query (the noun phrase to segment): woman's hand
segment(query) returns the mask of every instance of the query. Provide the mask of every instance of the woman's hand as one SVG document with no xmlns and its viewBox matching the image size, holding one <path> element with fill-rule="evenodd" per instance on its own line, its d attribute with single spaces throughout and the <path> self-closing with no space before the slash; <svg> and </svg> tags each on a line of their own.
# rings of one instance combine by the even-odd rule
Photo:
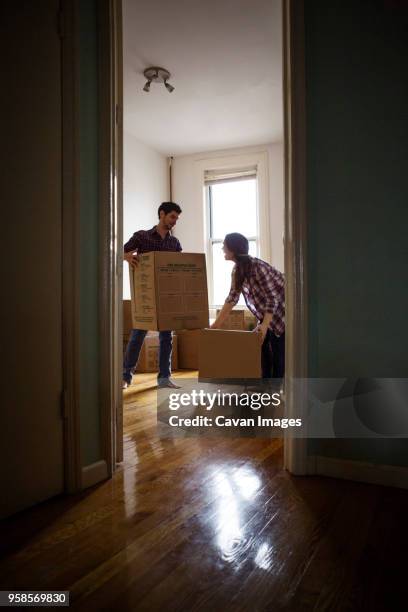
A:
<svg viewBox="0 0 408 612">
<path fill-rule="evenodd" d="M 265 313 L 262 322 L 258 324 L 254 331 L 261 334 L 262 336 L 262 341 L 264 340 L 271 322 L 272 320 L 272 313 Z"/>
<path fill-rule="evenodd" d="M 224 322 L 231 311 L 234 305 L 235 304 L 229 303 L 224 303 L 224 304 L 216 319 L 210 327 L 210 329 L 221 329 Z"/>
<path fill-rule="evenodd" d="M 261 335 L 262 339 L 263 342 L 265 338 L 267 333 L 268 327 L 268 325 L 263 322 L 263 323 L 258 324 L 254 330 L 253 331 L 254 333 L 258 333 Z"/>
</svg>

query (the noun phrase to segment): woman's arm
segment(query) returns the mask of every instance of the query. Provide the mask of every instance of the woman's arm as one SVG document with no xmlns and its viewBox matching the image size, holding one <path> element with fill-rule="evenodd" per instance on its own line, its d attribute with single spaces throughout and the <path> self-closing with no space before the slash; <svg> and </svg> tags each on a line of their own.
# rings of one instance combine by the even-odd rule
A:
<svg viewBox="0 0 408 612">
<path fill-rule="evenodd" d="M 214 323 L 210 326 L 212 329 L 216 329 L 220 328 L 222 324 L 228 315 L 239 300 L 240 295 L 240 291 L 238 291 L 234 288 L 235 284 L 234 277 L 235 267 L 232 272 L 232 276 L 231 285 L 230 291 L 222 308 L 219 314 Z"/>
<path fill-rule="evenodd" d="M 262 323 L 257 325 L 257 327 L 252 331 L 259 333 L 261 333 L 262 337 L 262 341 L 265 337 L 268 329 L 273 317 L 272 313 L 268 312 L 266 312 L 263 319 Z"/>
<path fill-rule="evenodd" d="M 278 298 L 279 296 L 279 284 L 283 284 L 283 281 L 274 269 L 262 262 L 257 268 L 256 275 L 256 281 L 258 289 L 264 296 L 264 310 L 262 323 L 258 325 L 255 331 L 260 332 L 264 338 L 279 306 Z"/>
<path fill-rule="evenodd" d="M 219 329 L 233 308 L 234 304 L 230 302 L 225 302 L 215 321 L 210 327 L 212 329 Z"/>
</svg>

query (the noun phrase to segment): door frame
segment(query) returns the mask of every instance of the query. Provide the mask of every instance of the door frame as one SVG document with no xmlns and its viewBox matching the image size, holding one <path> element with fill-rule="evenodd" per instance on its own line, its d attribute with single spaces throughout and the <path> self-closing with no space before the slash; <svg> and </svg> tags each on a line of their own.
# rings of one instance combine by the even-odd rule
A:
<svg viewBox="0 0 408 612">
<path fill-rule="evenodd" d="M 65 491 L 73 494 L 86 486 L 112 475 L 123 453 L 123 446 L 116 446 L 117 419 L 122 413 L 121 367 L 122 355 L 122 226 L 123 194 L 122 129 L 123 105 L 122 82 L 122 0 L 101 0 L 97 3 L 99 79 L 99 198 L 101 214 L 99 224 L 100 245 L 99 250 L 99 330 L 100 344 L 99 379 L 101 460 L 91 466 L 95 473 L 85 479 L 81 456 L 80 393 L 80 295 L 79 291 L 80 267 L 80 187 L 79 76 L 79 23 L 78 0 L 60 0 L 59 22 L 62 60 L 62 78 L 63 182 L 63 228 L 62 232 L 63 286 L 63 394 Z"/>
<path fill-rule="evenodd" d="M 123 54 L 122 31 L 122 0 L 105 0 L 98 6 L 100 13 L 100 47 L 101 53 L 100 76 L 100 98 L 102 102 L 100 110 L 100 147 L 101 151 L 100 168 L 100 187 L 102 210 L 100 231 L 102 236 L 100 258 L 101 263 L 100 272 L 101 309 L 100 316 L 101 362 L 101 379 L 100 383 L 102 452 L 110 475 L 115 471 L 117 463 L 123 462 L 123 403 L 122 384 L 123 308 L 122 304 L 123 284 Z"/>
<path fill-rule="evenodd" d="M 306 231 L 306 171 L 305 90 L 304 27 L 304 0 L 282 0 L 283 62 L 284 144 L 285 212 L 285 252 L 286 304 L 286 408 L 288 417 L 303 417 L 301 410 L 304 391 L 299 384 L 293 384 L 294 379 L 306 379 L 308 374 L 307 353 L 308 341 Z M 114 341 L 112 347 L 114 354 L 112 369 L 115 391 L 112 397 L 111 413 L 112 435 L 112 452 L 117 462 L 123 461 L 123 404 L 121 384 L 122 332 L 122 251 L 117 253 L 116 283 L 111 284 L 115 306 L 112 311 L 116 320 L 110 322 L 111 329 L 115 329 Z M 307 447 L 307 437 L 296 438 L 287 432 L 284 441 L 284 466 L 291 474 L 308 474 Z M 117 244 L 122 246 L 123 192 L 123 160 L 121 156 L 116 162 L 116 175 L 118 179 L 118 196 L 116 200 Z M 122 76 L 122 34 L 120 26 L 116 44 L 116 53 L 121 56 L 117 78 Z M 121 15 L 121 0 L 111 0 L 116 6 L 116 14 Z M 122 153 L 123 140 L 116 144 Z M 123 83 L 119 82 L 119 91 L 121 96 Z M 116 135 L 122 139 L 122 128 Z"/>
<path fill-rule="evenodd" d="M 100 230 L 102 238 L 100 275 L 101 299 L 100 325 L 101 337 L 101 446 L 109 477 L 115 471 L 117 463 L 123 461 L 123 401 L 121 383 L 122 353 L 123 207 L 123 97 L 122 0 L 100 0 L 99 6 L 101 53 L 100 93 L 101 97 L 100 122 L 101 149 L 100 172 L 101 220 Z M 304 0 L 282 0 L 284 136 L 285 216 L 286 337 L 286 407 L 288 417 L 300 417 L 302 390 L 292 381 L 307 378 L 307 344 L 306 201 L 304 24 Z M 64 256 L 64 322 L 66 389 L 65 405 L 66 423 L 66 491 L 71 492 L 82 489 L 80 453 L 79 392 L 78 375 L 79 351 L 79 300 L 77 280 L 79 276 L 78 243 L 79 190 L 78 181 L 73 179 L 71 186 L 65 182 L 64 193 L 71 206 L 65 208 L 64 225 L 65 242 L 70 246 L 70 253 Z M 67 101 L 64 114 L 64 125 L 67 135 L 64 174 L 79 179 L 77 155 L 78 97 L 76 90 L 77 62 L 74 38 L 65 36 L 65 50 L 64 77 Z M 295 438 L 286 432 L 284 442 L 284 467 L 293 474 L 308 474 L 307 438 Z M 72 27 L 75 32 L 75 0 L 60 0 L 70 8 Z"/>
<path fill-rule="evenodd" d="M 307 227 L 306 204 L 306 158 L 305 61 L 304 0 L 283 0 L 282 6 L 283 28 L 283 81 L 284 103 L 284 161 L 285 183 L 285 277 L 286 281 L 285 294 L 286 311 L 285 382 L 286 406 L 288 418 L 301 418 L 305 425 L 304 403 L 302 398 L 306 397 L 304 388 L 308 374 L 308 313 L 307 290 Z M 284 441 L 284 466 L 291 474 L 300 475 L 308 473 L 307 448 L 307 433 L 303 424 L 302 431 L 303 438 L 297 438 L 287 430 Z"/>
</svg>

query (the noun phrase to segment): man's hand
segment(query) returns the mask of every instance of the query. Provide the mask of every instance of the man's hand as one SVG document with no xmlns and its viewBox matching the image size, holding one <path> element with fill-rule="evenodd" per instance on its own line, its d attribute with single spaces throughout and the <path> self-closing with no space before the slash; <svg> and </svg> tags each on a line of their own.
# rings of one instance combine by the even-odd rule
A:
<svg viewBox="0 0 408 612">
<path fill-rule="evenodd" d="M 139 263 L 139 255 L 135 252 L 130 252 L 125 252 L 124 255 L 124 260 L 128 262 L 130 266 L 135 267 L 137 267 Z"/>
<path fill-rule="evenodd" d="M 221 327 L 221 325 L 216 321 L 215 321 L 210 325 L 210 329 L 220 329 Z"/>
</svg>

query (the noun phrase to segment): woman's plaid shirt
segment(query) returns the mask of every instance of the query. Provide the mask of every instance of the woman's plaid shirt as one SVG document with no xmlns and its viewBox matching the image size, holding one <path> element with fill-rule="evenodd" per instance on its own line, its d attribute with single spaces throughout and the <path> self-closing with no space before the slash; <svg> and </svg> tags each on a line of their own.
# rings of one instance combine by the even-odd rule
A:
<svg viewBox="0 0 408 612">
<path fill-rule="evenodd" d="M 272 313 L 272 318 L 270 328 L 276 336 L 282 335 L 285 330 L 285 307 L 284 284 L 284 275 L 275 268 L 266 262 L 254 257 L 250 257 L 251 263 L 249 275 L 244 281 L 242 287 L 242 292 L 248 308 L 255 316 L 259 321 L 263 320 L 265 313 Z M 235 266 L 232 273 L 232 279 L 231 290 L 225 302 L 235 305 L 239 300 L 240 292 L 234 289 L 234 282 Z"/>
</svg>

